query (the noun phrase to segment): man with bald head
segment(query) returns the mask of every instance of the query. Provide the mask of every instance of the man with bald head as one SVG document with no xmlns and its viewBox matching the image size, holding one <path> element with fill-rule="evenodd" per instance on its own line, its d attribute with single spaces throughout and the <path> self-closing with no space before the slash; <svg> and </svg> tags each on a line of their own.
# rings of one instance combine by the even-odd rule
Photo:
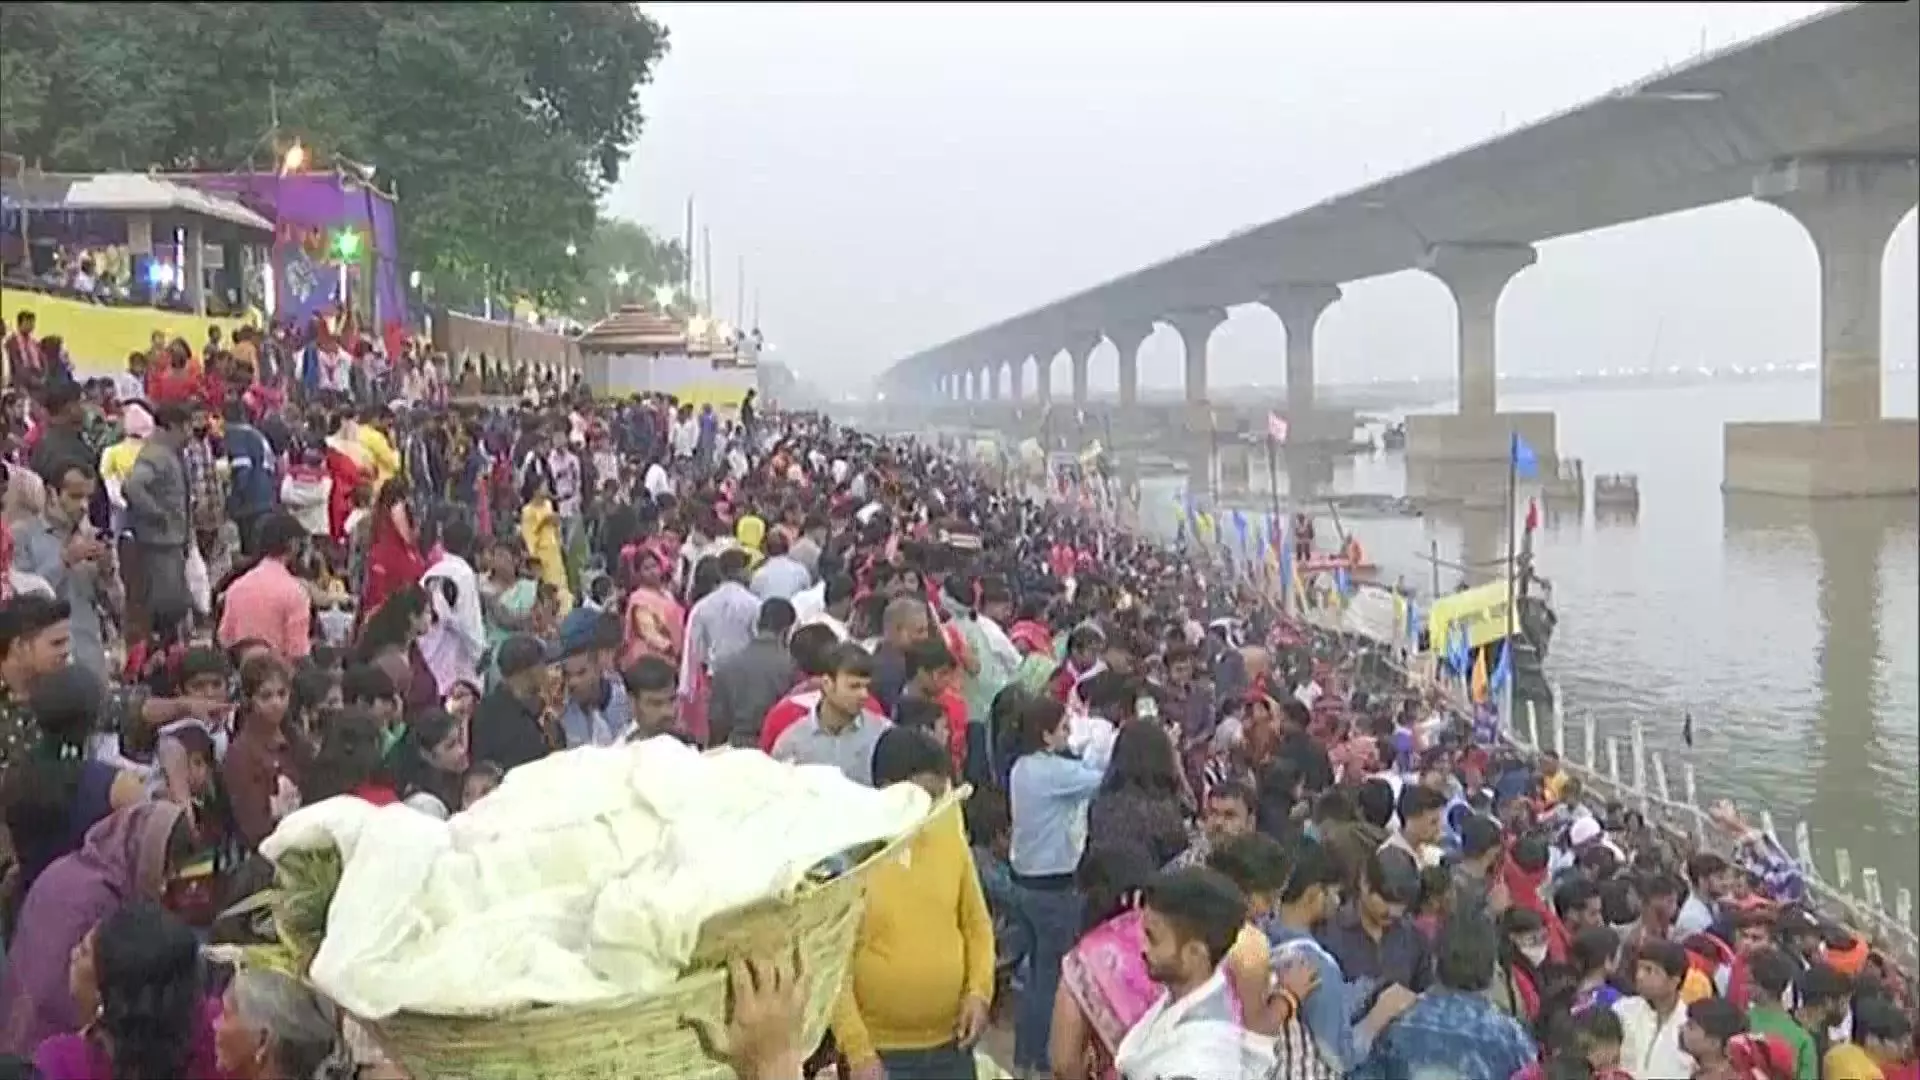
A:
<svg viewBox="0 0 1920 1080">
<path fill-rule="evenodd" d="M 908 681 L 906 651 L 910 646 L 931 636 L 933 629 L 932 614 L 925 599 L 915 596 L 900 596 L 890 601 L 883 611 L 880 642 L 875 651 L 872 692 L 890 717 L 895 710 L 902 692 Z"/>
</svg>

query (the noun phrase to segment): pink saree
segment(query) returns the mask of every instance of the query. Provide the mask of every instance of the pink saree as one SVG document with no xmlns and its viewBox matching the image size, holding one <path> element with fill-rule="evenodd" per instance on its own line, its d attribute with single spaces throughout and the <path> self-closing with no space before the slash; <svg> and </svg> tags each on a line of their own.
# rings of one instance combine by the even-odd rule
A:
<svg viewBox="0 0 1920 1080">
<path fill-rule="evenodd" d="M 1143 952 L 1145 946 L 1142 911 L 1136 910 L 1121 913 L 1089 931 L 1062 960 L 1061 982 L 1082 1012 L 1095 1039 L 1096 1075 L 1103 1080 L 1120 1080 L 1113 1066 L 1114 1053 L 1122 1040 L 1156 1002 L 1164 989 L 1148 975 Z M 1241 1010 L 1236 997 L 1234 1012 L 1237 1021 Z"/>
<path fill-rule="evenodd" d="M 1143 914 L 1136 910 L 1122 913 L 1087 932 L 1062 960 L 1061 981 L 1085 1017 L 1095 1038 L 1099 1077 L 1114 1080 L 1113 1054 L 1125 1035 L 1151 1007 L 1163 990 L 1147 973 L 1144 957 Z"/>
<path fill-rule="evenodd" d="M 630 666 L 644 655 L 656 655 L 677 661 L 684 641 L 686 613 L 683 607 L 662 589 L 641 587 L 634 590 L 629 599 L 626 616 L 626 641 L 622 659 L 625 666 Z"/>
</svg>

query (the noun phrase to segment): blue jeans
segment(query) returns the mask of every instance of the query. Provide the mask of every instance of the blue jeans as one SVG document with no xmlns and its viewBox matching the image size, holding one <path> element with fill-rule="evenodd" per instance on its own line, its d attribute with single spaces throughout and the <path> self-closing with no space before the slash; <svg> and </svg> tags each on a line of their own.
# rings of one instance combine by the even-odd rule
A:
<svg viewBox="0 0 1920 1080">
<path fill-rule="evenodd" d="M 971 1080 L 977 1074 L 972 1052 L 951 1043 L 940 1047 L 915 1050 L 879 1050 L 878 1054 L 888 1080 Z"/>
<path fill-rule="evenodd" d="M 1030 973 L 1018 1000 L 1015 1021 L 1014 1068 L 1031 1070 L 1045 1075 L 1051 1069 L 1048 1052 L 1052 1015 L 1063 957 L 1077 940 L 1083 916 L 1083 899 L 1076 891 L 1036 889 L 1017 885 L 1021 905 L 1032 936 L 1030 944 Z"/>
</svg>

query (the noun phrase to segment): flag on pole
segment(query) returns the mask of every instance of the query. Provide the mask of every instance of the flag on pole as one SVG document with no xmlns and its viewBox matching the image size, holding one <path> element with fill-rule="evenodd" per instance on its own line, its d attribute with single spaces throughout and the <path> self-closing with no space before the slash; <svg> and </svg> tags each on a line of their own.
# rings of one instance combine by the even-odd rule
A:
<svg viewBox="0 0 1920 1080">
<path fill-rule="evenodd" d="M 1511 645 L 1510 640 L 1502 640 L 1497 661 L 1490 678 L 1490 687 L 1497 692 L 1510 684 L 1512 677 Z"/>
<path fill-rule="evenodd" d="M 1291 603 L 1294 592 L 1293 545 L 1291 533 L 1292 529 L 1291 519 L 1280 521 L 1281 531 L 1276 546 L 1277 566 L 1280 589 L 1282 611 L 1291 613 L 1292 609 Z"/>
<path fill-rule="evenodd" d="M 1477 703 L 1485 702 L 1488 696 L 1489 678 L 1485 660 L 1485 650 L 1480 650 L 1475 653 L 1469 685 L 1471 700 Z"/>
<path fill-rule="evenodd" d="M 1537 475 L 1538 467 L 1537 457 L 1533 449 L 1517 431 L 1512 433 L 1510 447 L 1510 459 L 1513 470 L 1518 477 L 1525 479 L 1532 479 Z"/>
<path fill-rule="evenodd" d="M 1268 437 L 1276 443 L 1283 443 L 1287 441 L 1289 429 L 1288 422 L 1277 413 L 1270 412 L 1267 419 Z"/>
</svg>

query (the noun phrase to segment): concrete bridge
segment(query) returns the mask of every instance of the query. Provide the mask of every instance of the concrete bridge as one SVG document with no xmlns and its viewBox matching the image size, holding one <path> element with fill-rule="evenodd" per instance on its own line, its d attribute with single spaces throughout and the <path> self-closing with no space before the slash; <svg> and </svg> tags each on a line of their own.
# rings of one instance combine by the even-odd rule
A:
<svg viewBox="0 0 1920 1080">
<path fill-rule="evenodd" d="M 921 405 L 1027 401 L 1026 369 L 1035 367 L 1034 405 L 1053 403 L 1052 373 L 1060 352 L 1069 356 L 1071 405 L 1086 408 L 1090 353 L 1103 338 L 1117 347 L 1119 416 L 1139 409 L 1138 348 L 1160 323 L 1183 339 L 1186 428 L 1200 440 L 1211 431 L 1207 343 L 1229 307 L 1260 303 L 1279 316 L 1285 335 L 1286 408 L 1293 438 L 1311 442 L 1344 438 L 1339 411 L 1323 419 L 1314 396 L 1314 328 L 1351 281 L 1417 268 L 1432 274 L 1451 291 L 1457 306 L 1457 413 L 1416 419 L 1409 427 L 1409 456 L 1430 461 L 1499 461 L 1517 430 L 1543 455 L 1555 453 L 1555 417 L 1549 412 L 1500 412 L 1497 401 L 1496 315 L 1505 284 L 1535 261 L 1538 242 L 1740 198 L 1757 198 L 1785 210 L 1806 228 L 1821 267 L 1819 421 L 1726 426 L 1726 489 L 1811 497 L 1920 494 L 1920 426 L 1882 413 L 1880 340 L 1881 262 L 1893 229 L 1920 197 L 1920 56 L 1920 3 L 1846 5 L 1640 82 L 1516 132 L 1118 278 L 901 360 L 880 381 L 889 403 Z"/>
</svg>

